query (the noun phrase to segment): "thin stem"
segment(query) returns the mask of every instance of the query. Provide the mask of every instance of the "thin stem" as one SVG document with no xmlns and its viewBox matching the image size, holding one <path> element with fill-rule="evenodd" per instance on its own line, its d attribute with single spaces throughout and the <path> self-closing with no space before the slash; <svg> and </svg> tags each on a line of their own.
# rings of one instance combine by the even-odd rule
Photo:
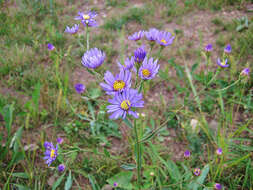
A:
<svg viewBox="0 0 253 190">
<path fill-rule="evenodd" d="M 86 27 L 86 36 L 87 44 L 86 42 L 87 48 L 87 52 L 89 49 L 89 29 L 87 24 Z"/>
<path fill-rule="evenodd" d="M 137 127 L 136 120 L 134 120 L 134 127 L 135 139 L 136 155 L 137 171 L 137 181 L 138 189 L 140 190 L 141 188 L 141 148 L 140 143 L 138 139 L 138 132 Z"/>
<path fill-rule="evenodd" d="M 226 90 L 231 87 L 237 84 L 241 79 L 239 77 L 239 79 L 230 85 L 222 89 L 216 90 L 218 91 L 222 91 Z"/>
<path fill-rule="evenodd" d="M 220 72 L 220 68 L 218 68 L 218 69 L 212 78 L 207 84 L 206 87 L 207 87 L 215 80 L 217 76 Z"/>
</svg>

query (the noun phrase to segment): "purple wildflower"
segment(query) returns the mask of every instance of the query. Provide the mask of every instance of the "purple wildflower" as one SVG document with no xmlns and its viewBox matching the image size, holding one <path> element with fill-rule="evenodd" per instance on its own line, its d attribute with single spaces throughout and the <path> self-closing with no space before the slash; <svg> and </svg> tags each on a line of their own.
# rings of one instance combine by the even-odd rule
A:
<svg viewBox="0 0 253 190">
<path fill-rule="evenodd" d="M 156 41 L 158 43 L 162 46 L 167 46 L 172 44 L 175 37 L 176 36 L 171 36 L 173 35 L 169 32 L 165 31 L 160 31 L 157 36 Z"/>
<path fill-rule="evenodd" d="M 78 12 L 78 15 L 80 16 L 75 17 L 75 20 L 81 20 L 82 24 L 85 26 L 93 27 L 97 26 L 97 24 L 95 20 L 94 19 L 97 15 L 97 13 L 93 11 L 89 11 L 89 12 L 85 14 L 81 12 Z"/>
<path fill-rule="evenodd" d="M 116 93 L 113 99 L 109 99 L 108 102 L 112 104 L 107 106 L 108 111 L 106 112 L 111 113 L 113 114 L 108 118 L 113 119 L 117 119 L 121 116 L 124 120 L 126 118 L 126 114 L 132 115 L 133 117 L 138 118 L 138 116 L 136 112 L 131 110 L 131 108 L 138 107 L 144 107 L 144 101 L 142 100 L 142 96 L 141 92 L 140 95 L 137 90 L 133 89 L 128 89 L 120 93 Z"/>
<path fill-rule="evenodd" d="M 241 75 L 248 76 L 250 72 L 250 69 L 249 68 L 245 68 L 241 71 Z"/>
<path fill-rule="evenodd" d="M 79 28 L 79 26 L 80 25 L 76 24 L 74 26 L 70 28 L 69 26 L 66 27 L 65 32 L 68 33 L 73 34 L 77 33 L 77 32 Z"/>
<path fill-rule="evenodd" d="M 159 35 L 159 30 L 155 28 L 151 28 L 151 29 L 148 30 L 150 31 L 145 32 L 145 37 L 146 35 L 147 40 L 151 41 L 155 41 L 156 40 L 158 35 Z"/>
<path fill-rule="evenodd" d="M 87 67 L 91 69 L 94 69 L 100 66 L 104 61 L 106 57 L 105 53 L 102 51 L 96 48 L 92 48 L 94 49 L 91 49 L 84 53 L 83 57 L 82 58 L 82 62 L 83 66 Z"/>
<path fill-rule="evenodd" d="M 106 92 L 106 94 L 113 95 L 118 92 L 121 92 L 125 90 L 130 88 L 131 86 L 131 72 L 128 70 L 124 70 L 122 69 L 119 74 L 114 77 L 110 71 L 107 71 L 104 76 L 104 79 L 106 83 L 100 83 L 100 85 Z"/>
<path fill-rule="evenodd" d="M 209 44 L 205 46 L 205 51 L 207 52 L 211 52 L 213 49 L 212 44 Z"/>
<path fill-rule="evenodd" d="M 221 62 L 220 58 L 217 59 L 217 64 L 222 67 L 224 68 L 229 67 L 229 64 L 227 64 L 228 60 L 226 59 L 222 61 Z"/>
<path fill-rule="evenodd" d="M 154 62 L 153 58 L 147 59 L 149 58 L 145 58 L 142 65 L 141 66 L 139 70 L 139 73 L 138 73 L 141 78 L 145 80 L 153 79 L 158 72 L 160 65 L 157 65 L 158 60 L 155 60 Z"/>
<path fill-rule="evenodd" d="M 63 138 L 59 137 L 57 139 L 57 143 L 60 144 L 64 143 L 63 142 Z"/>
<path fill-rule="evenodd" d="M 223 153 L 222 148 L 218 148 L 216 151 L 217 156 L 218 155 L 222 155 L 222 151 Z"/>
<path fill-rule="evenodd" d="M 122 64 L 119 62 L 117 62 L 118 66 L 119 66 L 120 70 L 131 70 L 134 66 L 134 57 L 129 58 L 131 59 L 127 58 L 125 59 L 124 64 Z"/>
<path fill-rule="evenodd" d="M 118 183 L 116 182 L 114 182 L 113 185 L 114 187 L 118 187 Z"/>
<path fill-rule="evenodd" d="M 222 185 L 218 183 L 215 183 L 214 186 L 215 189 L 218 190 L 222 190 Z"/>
<path fill-rule="evenodd" d="M 65 169 L 65 165 L 64 164 L 60 164 L 58 167 L 58 171 L 61 172 L 63 172 Z"/>
<path fill-rule="evenodd" d="M 130 40 L 138 41 L 139 40 L 143 37 L 145 32 L 143 30 L 136 32 L 127 38 Z"/>
<path fill-rule="evenodd" d="M 46 160 L 46 165 L 47 163 L 49 167 L 51 164 L 56 158 L 58 154 L 57 152 L 58 150 L 58 146 L 57 144 L 55 148 L 53 144 L 54 143 L 48 142 L 46 142 L 45 141 L 44 146 L 46 150 L 44 154 L 45 155 L 43 159 Z"/>
<path fill-rule="evenodd" d="M 194 175 L 198 176 L 202 173 L 201 172 L 200 168 L 195 168 L 194 171 Z"/>
<path fill-rule="evenodd" d="M 191 152 L 188 150 L 187 149 L 184 153 L 184 157 L 187 158 L 189 158 L 191 156 Z"/>
<path fill-rule="evenodd" d="M 54 44 L 48 43 L 47 46 L 48 50 L 51 51 L 55 49 L 56 48 L 52 45 Z"/>
<path fill-rule="evenodd" d="M 146 57 L 147 51 L 146 53 L 145 48 L 146 47 L 142 46 L 138 48 L 134 51 L 134 59 L 135 63 L 141 63 L 144 59 Z"/>
<path fill-rule="evenodd" d="M 232 49 L 230 44 L 229 44 L 224 48 L 224 52 L 229 54 L 230 52 L 231 54 Z"/>
<path fill-rule="evenodd" d="M 75 83 L 75 88 L 76 92 L 80 94 L 84 92 L 85 90 L 85 85 L 81 84 L 82 83 L 77 83 L 76 85 Z"/>
</svg>

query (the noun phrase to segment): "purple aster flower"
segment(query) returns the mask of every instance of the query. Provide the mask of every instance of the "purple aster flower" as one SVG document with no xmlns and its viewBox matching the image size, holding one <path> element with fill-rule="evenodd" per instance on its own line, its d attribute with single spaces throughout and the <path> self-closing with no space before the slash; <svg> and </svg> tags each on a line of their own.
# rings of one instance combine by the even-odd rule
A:
<svg viewBox="0 0 253 190">
<path fill-rule="evenodd" d="M 199 168 L 195 168 L 194 171 L 194 175 L 199 176 L 201 174 L 201 170 Z"/>
<path fill-rule="evenodd" d="M 64 164 L 60 164 L 58 167 L 58 171 L 61 172 L 63 172 L 65 169 L 65 165 Z"/>
<path fill-rule="evenodd" d="M 120 93 L 116 93 L 113 99 L 109 99 L 108 102 L 112 104 L 107 106 L 108 111 L 106 112 L 111 113 L 113 114 L 108 118 L 113 119 L 117 119 L 121 116 L 124 120 L 126 118 L 126 114 L 132 115 L 133 117 L 138 118 L 138 116 L 136 112 L 131 109 L 131 108 L 138 107 L 144 107 L 144 101 L 142 100 L 142 96 L 141 92 L 140 95 L 137 90 L 133 89 L 128 89 Z"/>
<path fill-rule="evenodd" d="M 83 57 L 82 58 L 82 62 L 83 66 L 87 67 L 91 69 L 94 69 L 100 66 L 104 61 L 106 57 L 105 53 L 102 51 L 96 48 L 92 48 L 94 49 L 91 49 L 84 53 Z"/>
<path fill-rule="evenodd" d="M 241 75 L 248 76 L 250 72 L 250 69 L 248 68 L 244 68 L 241 73 Z"/>
<path fill-rule="evenodd" d="M 217 190 L 222 190 L 222 185 L 218 183 L 215 183 L 214 188 Z"/>
<path fill-rule="evenodd" d="M 81 12 L 78 12 L 78 16 L 74 18 L 76 19 L 74 20 L 81 20 L 82 24 L 85 26 L 93 27 L 97 26 L 97 24 L 95 20 L 94 19 L 97 15 L 97 13 L 93 11 L 89 11 L 89 12 L 85 14 Z"/>
<path fill-rule="evenodd" d="M 57 143 L 60 144 L 64 143 L 63 142 L 63 138 L 59 137 L 57 139 Z"/>
<path fill-rule="evenodd" d="M 76 92 L 80 94 L 84 92 L 85 90 L 85 85 L 84 85 L 80 83 L 76 84 L 75 83 L 75 88 Z"/>
<path fill-rule="evenodd" d="M 191 152 L 188 150 L 187 149 L 184 153 L 184 157 L 187 158 L 189 158 L 191 156 Z"/>
<path fill-rule="evenodd" d="M 230 44 L 229 44 L 224 48 L 224 52 L 229 54 L 230 52 L 231 54 L 232 49 Z"/>
<path fill-rule="evenodd" d="M 66 27 L 65 32 L 68 33 L 73 34 L 77 33 L 77 32 L 79 28 L 79 26 L 80 25 L 76 24 L 74 26 L 70 28 L 69 26 Z"/>
<path fill-rule="evenodd" d="M 228 60 L 226 59 L 222 61 L 221 62 L 220 58 L 217 59 L 217 64 L 222 67 L 225 68 L 225 67 L 229 67 L 229 64 L 227 64 Z"/>
<path fill-rule="evenodd" d="M 46 160 L 46 165 L 47 163 L 49 167 L 51 164 L 56 158 L 58 154 L 57 152 L 58 150 L 58 146 L 57 144 L 55 148 L 53 144 L 54 143 L 48 142 L 46 142 L 45 141 L 44 146 L 46 150 L 44 154 L 45 155 L 43 159 Z"/>
<path fill-rule="evenodd" d="M 158 60 L 155 60 L 154 62 L 153 58 L 147 59 L 149 58 L 145 58 L 142 65 L 141 66 L 139 70 L 139 73 L 138 73 L 141 78 L 145 80 L 153 79 L 158 72 L 160 65 L 157 65 Z"/>
<path fill-rule="evenodd" d="M 118 187 L 118 183 L 116 182 L 114 182 L 113 185 L 114 187 Z"/>
<path fill-rule="evenodd" d="M 207 52 L 211 52 L 213 49 L 212 44 L 209 44 L 205 46 L 205 51 Z"/>
<path fill-rule="evenodd" d="M 146 35 L 147 40 L 151 41 L 155 41 L 156 40 L 158 35 L 159 35 L 159 30 L 155 28 L 151 28 L 151 29 L 148 30 L 150 31 L 145 32 L 145 37 Z"/>
<path fill-rule="evenodd" d="M 134 52 L 134 59 L 135 63 L 141 63 L 144 59 L 146 57 L 147 51 L 146 53 L 145 48 L 146 47 L 142 46 L 141 47 L 136 49 Z"/>
<path fill-rule="evenodd" d="M 50 149 L 52 144 L 52 143 L 46 141 L 45 143 L 44 141 L 44 145 L 45 149 Z"/>
<path fill-rule="evenodd" d="M 222 148 L 218 148 L 216 151 L 217 156 L 218 155 L 222 155 Z"/>
<path fill-rule="evenodd" d="M 48 43 L 47 46 L 48 50 L 51 51 L 55 49 L 56 48 L 52 45 L 54 44 Z"/>
<path fill-rule="evenodd" d="M 130 40 L 138 41 L 139 40 L 144 36 L 145 32 L 146 31 L 141 30 L 141 31 L 136 32 L 127 38 Z"/>
<path fill-rule="evenodd" d="M 172 44 L 175 37 L 176 36 L 171 36 L 173 35 L 169 32 L 165 31 L 160 31 L 157 36 L 156 41 L 158 43 L 162 46 L 167 46 Z"/>
<path fill-rule="evenodd" d="M 130 88 L 131 86 L 131 72 L 128 70 L 124 70 L 122 69 L 119 74 L 114 77 L 110 71 L 107 71 L 104 76 L 104 79 L 106 83 L 100 83 L 100 85 L 106 92 L 106 94 L 113 95 L 118 92 L 121 92 L 125 90 Z"/>
<path fill-rule="evenodd" d="M 134 66 L 134 57 L 129 58 L 131 59 L 127 58 L 125 59 L 124 64 L 122 64 L 119 62 L 117 62 L 118 66 L 119 66 L 120 70 L 131 70 Z"/>
</svg>

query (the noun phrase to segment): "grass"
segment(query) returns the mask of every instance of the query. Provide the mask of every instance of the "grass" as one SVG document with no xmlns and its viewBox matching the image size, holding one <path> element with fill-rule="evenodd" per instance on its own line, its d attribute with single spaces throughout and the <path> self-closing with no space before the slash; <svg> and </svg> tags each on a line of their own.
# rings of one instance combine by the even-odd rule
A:
<svg viewBox="0 0 253 190">
<path fill-rule="evenodd" d="M 127 37 L 138 29 L 146 29 L 154 27 L 175 32 L 177 38 L 172 45 L 162 50 L 159 62 L 161 69 L 155 79 L 145 83 L 143 87 L 143 95 L 145 99 L 145 107 L 137 110 L 141 113 L 137 123 L 137 132 L 140 144 L 139 151 L 142 156 L 142 168 L 141 173 L 142 189 L 213 189 L 214 183 L 220 183 L 227 189 L 251 189 L 253 178 L 252 156 L 253 112 L 252 70 L 249 78 L 238 79 L 242 70 L 246 67 L 252 68 L 253 42 L 253 33 L 252 16 L 244 12 L 248 17 L 249 25 L 238 32 L 237 27 L 244 24 L 242 20 L 220 17 L 217 13 L 222 10 L 236 9 L 241 10 L 248 1 L 236 0 L 197 1 L 193 0 L 179 1 L 163 0 L 146 2 L 141 0 L 136 6 L 127 1 L 108 0 L 104 5 L 89 1 L 73 6 L 75 1 L 25 1 L 12 2 L 1 2 L 0 55 L 0 172 L 0 189 L 87 189 L 98 190 L 107 188 L 117 182 L 121 185 L 116 189 L 132 189 L 136 186 L 136 139 L 129 121 L 109 119 L 106 107 L 108 98 L 98 84 L 102 81 L 91 75 L 80 64 L 86 45 L 86 39 L 83 32 L 72 36 L 63 32 L 66 25 L 72 25 L 74 15 L 79 11 L 88 10 L 87 5 L 98 12 L 98 20 L 104 22 L 97 28 L 90 30 L 90 46 L 102 49 L 107 55 L 106 62 L 98 73 L 111 69 L 115 75 L 118 71 L 116 63 L 125 54 L 130 55 L 139 44 L 128 40 Z M 199 10 L 215 15 L 206 24 L 213 27 L 210 41 L 204 41 L 207 32 L 198 29 L 195 33 L 198 37 L 191 39 L 190 27 L 195 27 L 196 22 L 184 24 L 188 16 L 195 13 L 197 15 Z M 65 142 L 58 147 L 59 155 L 50 167 L 45 164 L 43 158 L 45 149 L 43 145 L 45 141 L 56 143 L 56 137 L 62 137 Z M 222 57 L 224 46 L 229 43 L 232 45 L 232 53 L 229 58 L 230 67 L 217 72 L 215 65 L 217 57 Z M 209 60 L 203 54 L 203 46 L 211 42 L 214 47 L 208 68 L 205 63 Z M 75 92 L 74 83 L 83 82 L 87 87 L 83 98 Z M 57 166 L 61 163 L 66 164 L 66 170 L 62 173 L 57 172 Z M 48 52 L 46 45 L 50 42 L 56 47 L 56 51 Z M 184 159 L 183 154 L 186 149 L 191 150 L 191 158 Z M 193 173 L 193 168 L 201 168 L 201 175 L 197 177 Z M 224 150 L 221 156 L 215 153 L 218 146 Z M 159 46 L 155 45 L 151 54 L 155 57 Z M 99 13 L 107 14 L 104 19 Z M 192 10 L 197 4 L 198 10 Z"/>
</svg>

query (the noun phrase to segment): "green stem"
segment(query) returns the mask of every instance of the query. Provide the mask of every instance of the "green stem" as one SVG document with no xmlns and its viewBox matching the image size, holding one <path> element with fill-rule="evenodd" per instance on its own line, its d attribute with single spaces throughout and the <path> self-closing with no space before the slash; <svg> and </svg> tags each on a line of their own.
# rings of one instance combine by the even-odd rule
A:
<svg viewBox="0 0 253 190">
<path fill-rule="evenodd" d="M 226 90 L 231 87 L 237 84 L 241 79 L 239 77 L 239 79 L 230 85 L 222 89 L 216 90 L 218 91 L 222 91 Z"/>
<path fill-rule="evenodd" d="M 206 87 L 207 87 L 215 80 L 217 76 L 220 72 L 220 68 L 218 68 L 218 69 L 212 78 L 207 84 Z"/>
<path fill-rule="evenodd" d="M 87 52 L 89 49 L 89 29 L 87 24 L 86 29 L 86 36 L 87 44 L 86 42 L 87 48 Z"/>
<path fill-rule="evenodd" d="M 135 139 L 136 155 L 137 171 L 137 181 L 138 189 L 140 190 L 141 188 L 141 145 L 138 139 L 138 132 L 137 127 L 136 120 L 134 120 L 134 127 Z"/>
</svg>

